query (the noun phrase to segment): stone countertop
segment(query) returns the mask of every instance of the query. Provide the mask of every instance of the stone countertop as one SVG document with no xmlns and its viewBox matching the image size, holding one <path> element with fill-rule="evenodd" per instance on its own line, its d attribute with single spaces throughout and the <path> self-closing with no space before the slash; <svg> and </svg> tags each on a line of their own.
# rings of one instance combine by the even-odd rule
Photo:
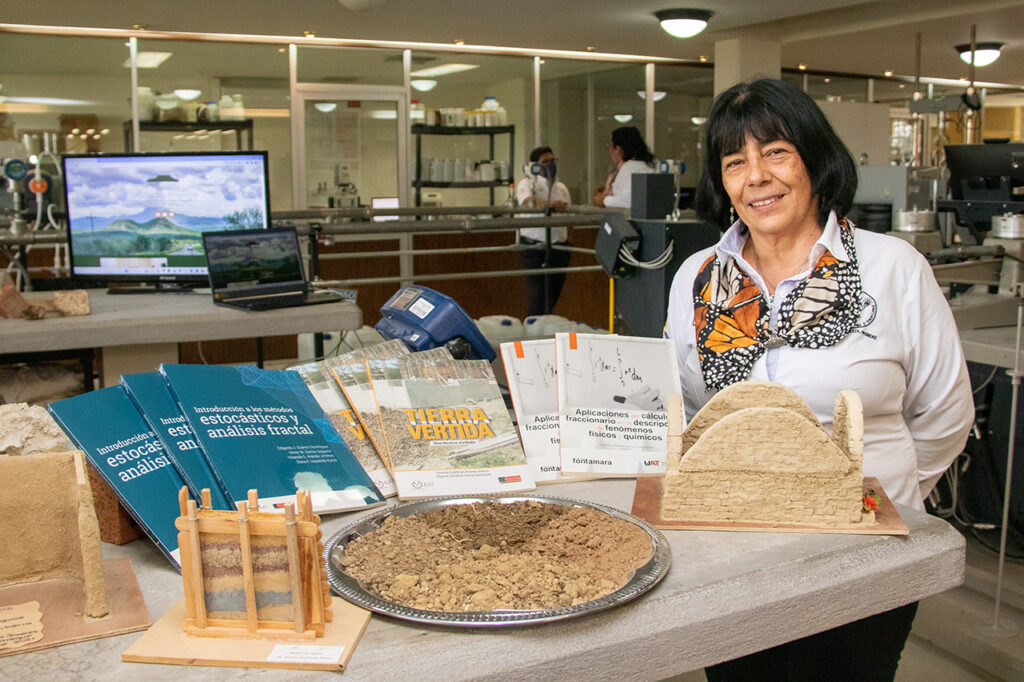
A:
<svg viewBox="0 0 1024 682">
<path fill-rule="evenodd" d="M 0 319 L 0 353 L 17 353 L 99 347 L 257 337 L 334 330 L 357 329 L 362 323 L 361 309 L 349 301 L 252 312 L 214 305 L 209 291 L 177 294 L 111 294 L 93 289 L 89 294 L 91 311 L 90 315 L 66 317 L 52 311 L 43 320 Z M 28 293 L 27 298 L 47 298 L 51 293 Z"/>
<path fill-rule="evenodd" d="M 637 600 L 606 611 L 561 622 L 518 628 L 457 628 L 414 624 L 374 615 L 344 674 L 344 680 L 586 680 L 661 679 L 817 632 L 953 588 L 963 582 L 965 542 L 960 534 L 943 520 L 900 505 L 910 536 L 688 531 L 664 531 L 672 550 L 673 565 L 659 585 Z M 73 679 L 132 680 L 229 679 L 308 679 L 332 673 L 245 669 L 184 667 L 120 662 L 120 654 L 140 635 L 135 633 L 0 658 L 0 679 L 38 680 Z M 131 556 L 153 621 L 183 596 L 180 577 L 149 541 L 139 540 L 124 546 L 104 545 L 105 556 Z M 535 494 L 578 499 L 630 510 L 635 483 L 633 479 L 588 481 L 539 487 Z M 325 516 L 323 526 L 325 541 L 359 514 Z"/>
</svg>

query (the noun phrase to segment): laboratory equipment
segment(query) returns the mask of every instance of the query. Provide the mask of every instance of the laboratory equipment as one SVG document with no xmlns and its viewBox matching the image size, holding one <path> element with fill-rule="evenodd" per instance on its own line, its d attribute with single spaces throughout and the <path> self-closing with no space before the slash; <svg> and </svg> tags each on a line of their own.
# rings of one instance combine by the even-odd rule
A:
<svg viewBox="0 0 1024 682">
<path fill-rule="evenodd" d="M 387 339 L 396 338 L 402 340 L 413 352 L 441 346 L 447 347 L 455 359 L 477 359 L 494 360 L 496 356 L 494 349 L 467 313 L 452 299 L 444 294 L 424 286 L 414 285 L 401 288 L 380 309 L 382 318 L 375 326 L 378 332 Z"/>
</svg>

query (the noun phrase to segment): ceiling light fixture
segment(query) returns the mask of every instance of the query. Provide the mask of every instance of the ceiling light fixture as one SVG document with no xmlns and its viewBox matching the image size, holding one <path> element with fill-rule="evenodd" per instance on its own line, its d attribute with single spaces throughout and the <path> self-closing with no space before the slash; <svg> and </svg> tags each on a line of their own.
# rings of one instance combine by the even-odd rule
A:
<svg viewBox="0 0 1024 682">
<path fill-rule="evenodd" d="M 630 114 L 616 114 L 612 116 L 617 122 L 622 123 L 626 123 L 630 122 L 634 117 Z"/>
<path fill-rule="evenodd" d="M 197 99 L 201 94 L 201 90 L 189 88 L 180 88 L 173 90 L 173 93 L 183 100 L 186 101 L 191 101 Z"/>
<path fill-rule="evenodd" d="M 315 32 L 311 30 L 305 30 L 303 33 L 304 37 L 309 38 L 315 38 L 316 36 Z"/>
<path fill-rule="evenodd" d="M 317 102 L 313 104 L 317 110 L 324 113 L 328 113 L 334 111 L 337 107 L 337 103 L 333 102 Z"/>
<path fill-rule="evenodd" d="M 653 101 L 658 102 L 665 98 L 667 93 L 664 91 L 653 91 Z M 646 90 L 638 90 L 637 95 L 642 99 L 646 99 Z"/>
<path fill-rule="evenodd" d="M 689 38 L 695 36 L 705 29 L 713 12 L 702 9 L 667 9 L 654 12 L 654 14 L 664 30 L 671 35 L 678 38 Z"/>
<path fill-rule="evenodd" d="M 415 79 L 410 81 L 410 86 L 414 89 L 421 92 L 426 92 L 435 88 L 438 83 L 436 80 L 430 79 Z"/>
<path fill-rule="evenodd" d="M 997 60 L 1005 43 L 999 42 L 975 42 L 974 66 L 979 67 L 986 66 Z M 970 44 L 961 44 L 955 48 L 964 62 L 970 65 L 972 56 Z"/>
<path fill-rule="evenodd" d="M 803 63 L 799 63 L 797 68 L 802 71 L 806 70 L 808 68 L 807 64 Z"/>
<path fill-rule="evenodd" d="M 700 55 L 698 59 L 702 63 L 706 63 L 710 60 L 709 59 L 706 55 Z"/>
<path fill-rule="evenodd" d="M 690 118 L 691 122 L 695 125 L 703 125 L 707 120 L 707 116 L 699 116 L 695 115 Z"/>
<path fill-rule="evenodd" d="M 886 77 L 890 77 L 893 75 L 893 71 L 888 69 L 884 71 L 883 74 Z"/>
<path fill-rule="evenodd" d="M 474 69 L 479 68 L 479 65 L 459 63 L 451 63 L 425 68 L 410 72 L 410 75 L 422 78 L 430 78 L 457 73 Z"/>
</svg>

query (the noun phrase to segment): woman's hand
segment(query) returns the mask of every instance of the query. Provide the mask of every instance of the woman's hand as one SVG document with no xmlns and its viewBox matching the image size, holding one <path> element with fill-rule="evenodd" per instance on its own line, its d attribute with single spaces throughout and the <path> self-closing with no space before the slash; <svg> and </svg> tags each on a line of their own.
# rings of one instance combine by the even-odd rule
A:
<svg viewBox="0 0 1024 682">
<path fill-rule="evenodd" d="M 608 193 L 603 186 L 599 186 L 601 187 L 596 188 L 592 198 L 592 205 L 604 207 L 604 200 Z"/>
</svg>

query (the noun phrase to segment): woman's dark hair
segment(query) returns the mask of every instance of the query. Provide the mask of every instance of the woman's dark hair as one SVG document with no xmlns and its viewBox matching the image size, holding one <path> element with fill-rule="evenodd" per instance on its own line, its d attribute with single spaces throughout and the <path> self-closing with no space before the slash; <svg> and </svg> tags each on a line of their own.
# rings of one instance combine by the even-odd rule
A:
<svg viewBox="0 0 1024 682">
<path fill-rule="evenodd" d="M 761 79 L 748 83 L 739 83 L 717 97 L 708 116 L 704 168 L 697 188 L 694 207 L 701 218 L 723 228 L 729 225 L 730 201 L 722 182 L 721 158 L 742 150 L 748 135 L 762 144 L 782 139 L 795 146 L 807 170 L 813 195 L 818 197 L 818 224 L 824 226 L 831 210 L 841 218 L 851 209 L 858 182 L 856 168 L 851 154 L 834 130 L 821 110 L 807 94 L 784 81 L 772 79 Z"/>
<path fill-rule="evenodd" d="M 611 137 L 612 144 L 621 148 L 624 161 L 633 160 L 639 160 L 653 167 L 654 163 L 654 157 L 637 128 L 633 126 L 624 126 L 613 130 Z"/>
<path fill-rule="evenodd" d="M 538 162 L 541 156 L 547 153 L 553 153 L 551 147 L 547 146 L 542 146 L 534 149 L 530 152 L 529 157 L 530 162 Z"/>
</svg>

